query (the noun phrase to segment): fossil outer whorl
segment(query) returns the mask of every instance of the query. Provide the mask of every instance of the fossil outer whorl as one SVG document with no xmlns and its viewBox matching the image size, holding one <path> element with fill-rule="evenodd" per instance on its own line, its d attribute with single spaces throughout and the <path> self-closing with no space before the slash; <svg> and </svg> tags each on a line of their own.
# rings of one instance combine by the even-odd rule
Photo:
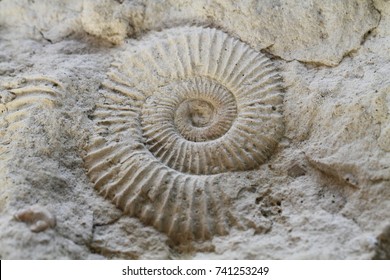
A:
<svg viewBox="0 0 390 280">
<path fill-rule="evenodd" d="M 216 234 L 226 234 L 230 226 L 237 224 L 238 220 L 229 212 L 229 201 L 222 188 L 218 183 L 218 178 L 227 172 L 252 170 L 264 162 L 271 154 L 283 132 L 282 111 L 282 96 L 277 72 L 268 58 L 236 39 L 216 29 L 192 27 L 169 29 L 145 38 L 135 46 L 127 46 L 109 73 L 103 89 L 104 102 L 98 104 L 94 115 L 96 124 L 96 136 L 92 142 L 85 160 L 89 175 L 95 186 L 103 195 L 111 199 L 119 208 L 166 233 L 175 241 L 180 243 L 195 239 L 207 239 Z"/>
</svg>

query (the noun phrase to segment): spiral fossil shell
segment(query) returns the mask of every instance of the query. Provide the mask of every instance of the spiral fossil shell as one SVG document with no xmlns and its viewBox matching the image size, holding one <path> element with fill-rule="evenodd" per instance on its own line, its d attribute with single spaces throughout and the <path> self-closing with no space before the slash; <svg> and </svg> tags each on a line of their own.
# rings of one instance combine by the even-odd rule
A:
<svg viewBox="0 0 390 280">
<path fill-rule="evenodd" d="M 94 115 L 96 133 L 88 149 L 85 161 L 88 173 L 97 190 L 125 212 L 165 233 L 178 243 L 194 240 L 205 240 L 217 234 L 226 234 L 230 227 L 237 224 L 238 220 L 229 208 L 230 200 L 223 190 L 235 186 L 221 186 L 218 182 L 223 173 L 253 170 L 268 159 L 283 133 L 282 108 L 282 96 L 278 74 L 270 59 L 238 40 L 217 29 L 194 27 L 184 27 L 166 30 L 143 39 L 134 46 L 128 45 L 113 65 L 102 90 L 104 101 L 98 103 Z"/>
<path fill-rule="evenodd" d="M 25 77 L 19 81 L 15 81 L 6 85 L 1 86 L 6 89 L 1 92 L 0 100 L 3 104 L 0 103 L 0 157 L 2 152 L 10 148 L 8 144 L 12 142 L 12 134 L 17 133 L 24 127 L 28 126 L 28 119 L 34 109 L 43 110 L 54 106 L 63 95 L 63 88 L 61 84 L 52 78 L 44 76 L 28 76 L 30 77 Z M 2 146 L 3 143 L 7 145 Z"/>
</svg>

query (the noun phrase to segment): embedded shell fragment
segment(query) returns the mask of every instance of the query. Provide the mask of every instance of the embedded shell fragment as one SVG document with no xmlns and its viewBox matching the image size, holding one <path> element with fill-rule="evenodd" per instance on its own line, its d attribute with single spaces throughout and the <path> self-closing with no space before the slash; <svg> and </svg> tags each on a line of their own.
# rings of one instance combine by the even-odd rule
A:
<svg viewBox="0 0 390 280">
<path fill-rule="evenodd" d="M 96 134 L 90 144 L 85 161 L 89 175 L 97 190 L 127 213 L 167 234 L 176 242 L 181 243 L 190 240 L 205 240 L 216 234 L 227 234 L 229 227 L 237 224 L 238 220 L 229 209 L 230 202 L 223 189 L 235 186 L 220 186 L 217 179 L 225 173 L 252 170 L 267 160 L 277 144 L 283 132 L 282 111 L 282 98 L 278 73 L 270 60 L 238 40 L 216 29 L 191 27 L 166 30 L 143 39 L 137 46 L 127 46 L 109 72 L 102 91 L 103 101 L 98 103 L 94 116 Z"/>
<path fill-rule="evenodd" d="M 8 100 L 5 100 L 4 105 L 0 104 L 4 108 L 0 112 L 1 113 L 0 117 L 5 119 L 3 120 L 9 124 L 8 130 L 16 130 L 16 128 L 20 127 L 30 112 L 32 108 L 40 108 L 44 106 L 50 107 L 57 103 L 62 94 L 63 87 L 60 83 L 50 77 L 40 76 L 24 77 L 21 81 L 11 85 L 3 85 L 9 94 Z"/>
<path fill-rule="evenodd" d="M 0 85 L 0 88 L 4 88 L 0 93 L 0 154 L 5 158 L 12 146 L 16 145 L 12 139 L 14 134 L 22 133 L 20 132 L 27 127 L 28 127 L 29 117 L 34 110 L 46 110 L 58 105 L 60 100 L 64 96 L 63 87 L 58 81 L 49 77 L 39 75 L 35 76 L 30 76 L 4 84 Z"/>
<path fill-rule="evenodd" d="M 45 231 L 46 229 L 55 227 L 56 223 L 56 219 L 54 215 L 50 211 L 43 207 L 38 205 L 35 205 L 20 211 L 15 214 L 15 218 L 20 221 L 30 224 L 30 230 L 33 232 L 38 232 Z"/>
</svg>

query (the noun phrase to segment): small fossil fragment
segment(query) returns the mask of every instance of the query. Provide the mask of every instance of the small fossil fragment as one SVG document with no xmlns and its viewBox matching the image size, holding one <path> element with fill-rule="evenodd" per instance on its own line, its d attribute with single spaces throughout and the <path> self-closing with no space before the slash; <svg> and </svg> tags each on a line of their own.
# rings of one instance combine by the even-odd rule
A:
<svg viewBox="0 0 390 280">
<path fill-rule="evenodd" d="M 24 210 L 17 212 L 14 216 L 17 220 L 26 223 L 30 225 L 30 230 L 33 232 L 38 232 L 45 231 L 46 229 L 55 227 L 56 223 L 56 219 L 54 215 L 44 207 L 38 205 L 34 205 Z"/>
<path fill-rule="evenodd" d="M 58 99 L 62 94 L 63 88 L 60 83 L 48 77 L 41 76 L 24 77 L 17 85 L 12 85 L 9 89 L 6 85 L 8 94 L 7 97 L 2 100 L 5 106 L 2 114 L 0 114 L 0 121 L 4 120 L 8 125 L 7 129 L 11 131 L 17 130 L 25 121 L 28 114 L 31 114 L 33 108 L 39 108 L 43 106 L 52 106 L 60 99 Z"/>
</svg>

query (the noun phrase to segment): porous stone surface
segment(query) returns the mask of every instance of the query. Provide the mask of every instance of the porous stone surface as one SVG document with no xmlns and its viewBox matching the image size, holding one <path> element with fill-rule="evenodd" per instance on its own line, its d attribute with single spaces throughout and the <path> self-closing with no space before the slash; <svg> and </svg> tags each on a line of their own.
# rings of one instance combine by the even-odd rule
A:
<svg viewBox="0 0 390 280">
<path fill-rule="evenodd" d="M 390 4 L 387 0 L 311 1 L 286 0 L 268 1 L 104 0 L 65 1 L 33 0 L 1 0 L 0 5 L 0 254 L 1 259 L 372 259 L 389 259 L 390 189 Z M 194 146 L 172 146 L 178 151 L 173 154 L 169 141 L 154 123 L 160 118 L 177 127 L 183 143 L 192 142 Z M 243 141 L 242 132 L 231 130 L 244 120 L 253 130 L 253 138 Z M 144 168 L 145 158 L 133 156 L 129 165 L 126 155 L 142 154 L 146 148 L 156 167 Z M 168 215 L 158 215 L 154 205 L 171 205 L 163 211 L 172 215 L 169 228 L 164 228 Z M 216 141 L 233 131 L 234 144 L 215 146 Z M 171 158 L 185 155 L 187 150 L 190 158 L 181 165 Z M 240 93 L 254 88 L 257 93 L 240 100 Z M 269 77 L 268 68 L 280 75 L 281 81 Z M 222 128 L 207 129 L 222 119 Z M 160 179 L 148 180 L 156 174 L 165 174 Z M 169 184 L 177 187 L 167 196 Z M 220 152 L 223 146 L 231 159 Z M 120 188 L 122 183 L 134 188 Z M 197 218 L 199 212 L 208 214 Z M 255 156 L 258 149 L 263 156 Z"/>
</svg>

